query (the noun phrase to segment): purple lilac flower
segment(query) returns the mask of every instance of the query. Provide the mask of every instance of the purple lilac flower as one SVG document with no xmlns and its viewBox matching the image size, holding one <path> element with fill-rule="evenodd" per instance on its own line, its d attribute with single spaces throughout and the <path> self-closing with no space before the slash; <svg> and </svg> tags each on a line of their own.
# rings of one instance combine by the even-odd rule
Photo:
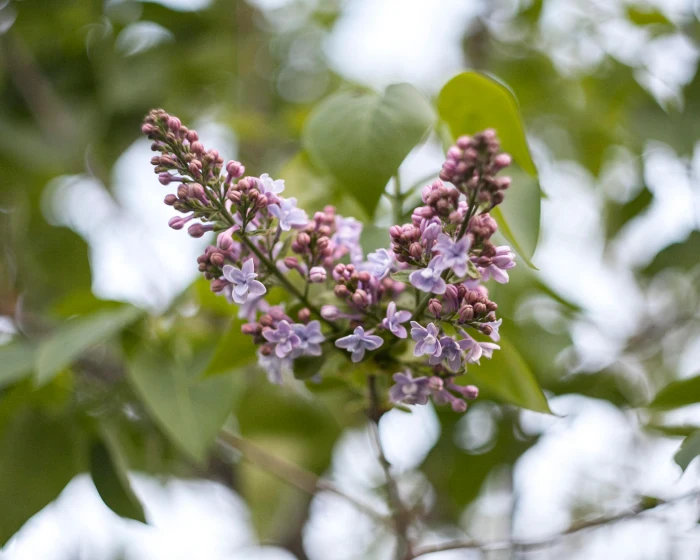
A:
<svg viewBox="0 0 700 560">
<path fill-rule="evenodd" d="M 438 218 L 432 218 L 430 219 L 423 219 L 420 226 L 421 235 L 421 239 L 429 242 L 437 240 L 439 235 L 442 233 L 442 224 Z"/>
<path fill-rule="evenodd" d="M 301 344 L 301 340 L 287 320 L 280 320 L 276 329 L 267 329 L 262 332 L 265 339 L 275 344 L 275 353 L 278 358 L 286 358 Z"/>
<path fill-rule="evenodd" d="M 432 365 L 439 365 L 443 360 L 447 362 L 449 368 L 455 372 L 459 370 L 462 364 L 463 350 L 458 342 L 453 338 L 448 336 L 444 336 L 439 339 L 439 342 L 442 349 L 440 355 L 431 355 L 429 362 Z"/>
<path fill-rule="evenodd" d="M 439 405 L 450 404 L 450 405 L 454 412 L 465 412 L 467 408 L 467 405 L 465 401 L 453 395 L 447 390 L 443 388 L 443 389 L 434 390 L 432 395 L 435 403 Z"/>
<path fill-rule="evenodd" d="M 383 343 L 382 338 L 378 336 L 369 334 L 365 334 L 363 327 L 358 326 L 354 329 L 353 334 L 338 339 L 335 343 L 338 348 L 343 348 L 352 353 L 351 358 L 353 362 L 359 362 L 364 356 L 366 350 L 374 350 L 380 347 Z"/>
<path fill-rule="evenodd" d="M 336 231 L 330 239 L 336 246 L 350 253 L 351 263 L 356 263 L 362 260 L 363 253 L 360 244 L 360 237 L 363 227 L 362 223 L 352 217 L 345 218 L 341 216 L 335 216 Z M 342 252 L 335 255 L 338 257 L 346 253 Z"/>
<path fill-rule="evenodd" d="M 264 355 L 262 352 L 258 351 L 258 364 L 266 373 L 268 381 L 278 385 L 282 383 L 283 373 L 291 371 L 291 360 L 288 358 L 280 358 L 274 355 Z"/>
<path fill-rule="evenodd" d="M 461 333 L 464 337 L 460 342 L 460 346 L 466 351 L 465 358 L 470 363 L 479 363 L 481 357 L 491 359 L 494 350 L 500 349 L 500 347 L 494 343 L 484 342 L 479 342 L 463 331 Z"/>
<path fill-rule="evenodd" d="M 490 322 L 482 323 L 482 326 L 486 326 L 490 327 L 491 331 L 488 335 L 494 342 L 498 342 L 500 339 L 499 329 L 502 323 L 502 319 L 498 319 L 498 320 L 494 322 Z"/>
<path fill-rule="evenodd" d="M 411 312 L 404 310 L 396 311 L 396 305 L 393 301 L 388 304 L 386 316 L 380 324 L 399 338 L 407 338 L 407 331 L 405 327 L 400 324 L 406 322 L 411 318 Z"/>
<path fill-rule="evenodd" d="M 258 311 L 265 312 L 269 310 L 270 306 L 263 296 L 259 296 L 257 297 L 249 297 L 246 302 L 240 305 L 238 311 L 238 318 L 242 319 L 245 318 L 249 322 L 255 322 Z"/>
<path fill-rule="evenodd" d="M 285 183 L 283 179 L 274 180 L 266 173 L 262 174 L 258 181 L 258 189 L 269 198 L 270 198 L 283 192 L 285 188 Z"/>
<path fill-rule="evenodd" d="M 446 289 L 446 283 L 441 276 L 442 271 L 433 268 L 432 263 L 426 268 L 418 270 L 411 273 L 409 277 L 409 281 L 413 286 L 422 291 L 437 294 L 443 294 Z"/>
<path fill-rule="evenodd" d="M 507 283 L 509 280 L 509 276 L 506 271 L 516 266 L 514 259 L 515 255 L 508 246 L 500 246 L 496 248 L 496 255 L 491 260 L 492 264 L 486 267 L 480 269 L 483 281 L 493 278 L 497 282 L 503 284 Z"/>
<path fill-rule="evenodd" d="M 244 304 L 247 300 L 249 296 L 262 296 L 267 291 L 264 285 L 259 281 L 254 279 L 258 276 L 254 271 L 254 263 L 252 258 L 248 258 L 243 264 L 241 269 L 231 265 L 224 265 L 222 270 L 224 278 L 231 284 L 224 289 L 226 297 L 238 304 Z"/>
<path fill-rule="evenodd" d="M 413 378 L 410 372 L 404 373 L 396 373 L 392 376 L 395 383 L 389 390 L 390 400 L 395 403 L 414 404 L 427 404 L 431 391 L 428 377 L 423 377 Z"/>
<path fill-rule="evenodd" d="M 297 208 L 297 199 L 293 197 L 285 199 L 279 198 L 279 204 L 269 204 L 267 207 L 269 212 L 279 220 L 279 226 L 282 231 L 288 231 L 294 227 L 304 227 L 308 222 L 308 217 L 305 211 Z"/>
<path fill-rule="evenodd" d="M 322 333 L 320 323 L 317 319 L 306 324 L 298 323 L 292 325 L 292 329 L 299 339 L 299 344 L 295 346 L 290 357 L 295 358 L 303 355 L 312 356 L 320 356 L 322 352 L 320 344 L 325 341 L 325 337 Z"/>
<path fill-rule="evenodd" d="M 364 267 L 373 275 L 380 280 L 386 277 L 390 272 L 394 259 L 394 253 L 386 249 L 378 249 L 378 250 L 367 255 L 367 262 Z"/>
<path fill-rule="evenodd" d="M 411 337 L 416 343 L 414 350 L 414 356 L 431 355 L 429 356 L 439 357 L 443 351 L 439 339 L 439 328 L 432 322 L 428 324 L 426 328 L 415 321 L 411 321 Z"/>
<path fill-rule="evenodd" d="M 438 237 L 437 242 L 433 248 L 434 251 L 440 251 L 440 254 L 431 261 L 430 266 L 440 271 L 451 268 L 458 277 L 462 277 L 466 276 L 467 270 L 468 252 L 472 243 L 466 235 L 456 242 L 448 235 L 441 233 Z"/>
</svg>

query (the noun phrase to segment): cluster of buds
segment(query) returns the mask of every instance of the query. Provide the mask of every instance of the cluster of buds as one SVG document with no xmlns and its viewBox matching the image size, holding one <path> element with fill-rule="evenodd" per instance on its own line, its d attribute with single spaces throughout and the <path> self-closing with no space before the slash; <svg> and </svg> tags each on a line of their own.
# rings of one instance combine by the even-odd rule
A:
<svg viewBox="0 0 700 560">
<path fill-rule="evenodd" d="M 511 158 L 508 154 L 500 153 L 500 146 L 494 130 L 488 129 L 473 136 L 463 136 L 458 139 L 455 145 L 448 150 L 446 160 L 443 164 L 440 174 L 440 178 L 453 184 L 460 192 L 468 195 L 471 201 L 490 209 L 501 203 L 504 198 L 504 192 L 510 185 L 510 177 L 496 177 L 498 172 L 511 165 Z"/>
<path fill-rule="evenodd" d="M 173 218 L 169 224 L 176 230 L 195 219 L 187 231 L 196 238 L 209 231 L 217 232 L 216 240 L 198 259 L 199 269 L 211 283 L 211 289 L 238 306 L 238 316 L 247 319 L 241 330 L 257 345 L 258 362 L 273 383 L 281 383 L 284 376 L 294 372 L 296 360 L 304 356 L 323 357 L 326 352 L 340 352 L 354 362 L 376 359 L 384 372 L 392 364 L 405 364 L 406 344 L 412 344 L 414 359 L 408 372 L 395 373 L 388 397 L 394 403 L 412 405 L 433 402 L 463 412 L 478 393 L 476 387 L 460 384 L 467 367 L 498 350 L 500 320 L 496 319 L 497 304 L 489 299 L 484 281 L 508 282 L 507 270 L 516 265 L 510 247 L 496 247 L 490 240 L 498 226 L 488 211 L 501 201 L 510 180 L 495 175 L 510 163 L 509 155 L 502 154 L 493 130 L 460 139 L 449 151 L 439 179 L 422 189 L 422 205 L 413 211 L 410 224 L 390 226 L 391 247 L 364 254 L 360 242 L 362 223 L 353 218 L 339 216 L 331 205 L 309 218 L 293 198 L 284 198 L 285 181 L 265 175 L 244 177 L 244 165 L 233 160 L 224 165 L 216 150 L 205 151 L 194 132 L 160 109 L 149 113 L 142 131 L 154 141 L 153 149 L 161 153 L 152 161 L 163 185 L 179 182 L 176 193 L 167 195 L 165 203 L 186 215 Z M 276 284 L 284 288 L 287 309 L 266 302 L 267 290 Z M 327 303 L 317 308 L 315 300 Z M 327 304 L 335 297 L 336 305 Z"/>
</svg>

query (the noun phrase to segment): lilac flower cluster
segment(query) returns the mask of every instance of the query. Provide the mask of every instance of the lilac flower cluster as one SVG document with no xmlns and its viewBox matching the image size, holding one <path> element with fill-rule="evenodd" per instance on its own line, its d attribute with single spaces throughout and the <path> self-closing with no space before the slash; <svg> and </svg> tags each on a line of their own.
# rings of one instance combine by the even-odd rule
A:
<svg viewBox="0 0 700 560">
<path fill-rule="evenodd" d="M 502 201 L 510 180 L 496 174 L 511 163 L 508 155 L 502 153 L 493 130 L 458 139 L 448 153 L 439 178 L 422 190 L 422 205 L 413 210 L 410 223 L 390 226 L 391 247 L 364 254 L 360 242 L 363 224 L 354 218 L 340 216 L 331 205 L 309 217 L 293 197 L 284 198 L 285 182 L 263 173 L 260 177 L 244 176 L 245 166 L 233 160 L 225 163 L 215 150 L 204 150 L 195 131 L 185 128 L 178 119 L 156 109 L 146 117 L 142 130 L 153 142 L 152 149 L 161 154 L 151 159 L 162 185 L 178 184 L 176 193 L 167 195 L 165 202 L 181 214 L 170 220 L 170 227 L 180 229 L 190 222 L 188 233 L 197 238 L 212 230 L 217 237 L 198 259 L 199 268 L 215 292 L 238 306 L 238 316 L 247 320 L 242 329 L 258 347 L 258 362 L 273 383 L 281 383 L 284 375 L 294 373 L 298 358 L 324 359 L 330 352 L 338 352 L 352 363 L 373 359 L 384 370 L 410 368 L 395 374 L 387 397 L 396 404 L 449 404 L 454 411 L 463 412 L 479 390 L 461 382 L 468 366 L 490 357 L 498 347 L 500 320 L 496 319 L 497 304 L 489 299 L 485 281 L 508 282 L 508 272 L 515 264 L 513 251 L 490 241 L 498 226 L 488 212 Z M 281 286 L 286 297 L 285 305 L 270 305 L 266 299 L 272 286 Z M 414 357 L 406 361 L 407 344 Z"/>
</svg>

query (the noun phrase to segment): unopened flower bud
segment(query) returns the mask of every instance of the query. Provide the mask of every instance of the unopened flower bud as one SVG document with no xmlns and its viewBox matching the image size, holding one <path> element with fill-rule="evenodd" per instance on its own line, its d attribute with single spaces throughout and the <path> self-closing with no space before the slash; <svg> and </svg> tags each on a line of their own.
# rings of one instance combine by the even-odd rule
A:
<svg viewBox="0 0 700 560">
<path fill-rule="evenodd" d="M 168 124 L 168 128 L 173 132 L 178 132 L 180 129 L 182 125 L 181 121 L 176 117 L 170 116 L 172 117 L 169 117 L 167 122 Z"/>
<path fill-rule="evenodd" d="M 440 317 L 442 310 L 442 305 L 439 300 L 434 298 L 429 301 L 428 308 L 429 312 L 434 316 L 438 318 Z"/>
<path fill-rule="evenodd" d="M 178 200 L 177 196 L 173 194 L 167 194 L 164 199 L 164 203 L 169 206 L 173 206 Z"/>
<path fill-rule="evenodd" d="M 227 173 L 232 177 L 237 178 L 241 177 L 245 171 L 245 167 L 239 162 L 232 160 L 227 163 L 226 168 Z"/>
<path fill-rule="evenodd" d="M 261 328 L 259 324 L 255 323 L 248 323 L 241 326 L 241 333 L 248 335 L 253 335 L 261 333 Z"/>
<path fill-rule="evenodd" d="M 335 306 L 331 305 L 325 305 L 321 307 L 320 312 L 321 315 L 324 319 L 332 321 L 337 319 L 339 317 L 340 313 L 339 309 Z"/>
<path fill-rule="evenodd" d="M 474 308 L 470 305 L 465 305 L 460 308 L 459 312 L 459 316 L 460 322 L 467 322 L 473 320 L 474 316 Z"/>
<path fill-rule="evenodd" d="M 227 283 L 225 280 L 221 279 L 216 279 L 211 282 L 210 288 L 212 292 L 217 293 L 221 291 L 226 287 Z"/>
<path fill-rule="evenodd" d="M 341 284 L 334 286 L 334 294 L 338 297 L 342 299 L 346 298 L 349 294 L 350 293 L 348 289 L 345 285 Z"/>
<path fill-rule="evenodd" d="M 409 253 L 411 257 L 417 260 L 421 260 L 424 250 L 420 243 L 415 242 L 410 245 L 409 249 Z"/>
<path fill-rule="evenodd" d="M 352 296 L 353 303 L 359 307 L 366 307 L 369 303 L 369 299 L 367 294 L 364 290 L 358 289 Z"/>
<path fill-rule="evenodd" d="M 325 268 L 316 266 L 311 268 L 309 272 L 309 280 L 313 283 L 320 283 L 325 282 L 327 274 Z"/>
<path fill-rule="evenodd" d="M 225 261 L 224 256 L 220 253 L 216 253 L 212 254 L 210 258 L 210 262 L 215 266 L 220 268 L 224 266 Z"/>
<path fill-rule="evenodd" d="M 193 130 L 189 130 L 186 135 L 186 138 L 190 144 L 192 144 L 198 140 L 198 136 L 197 132 Z"/>
<path fill-rule="evenodd" d="M 481 315 L 485 313 L 486 313 L 487 309 L 485 304 L 481 302 L 476 302 L 473 307 L 474 309 L 474 313 L 477 315 Z"/>
<path fill-rule="evenodd" d="M 191 225 L 188 229 L 188 233 L 191 237 L 195 238 L 199 238 L 203 236 L 206 232 L 211 229 L 206 227 L 200 223 L 196 223 Z"/>
<path fill-rule="evenodd" d="M 297 258 L 293 257 L 286 257 L 283 262 L 286 267 L 293 270 L 297 268 L 299 266 L 299 262 Z"/>
<path fill-rule="evenodd" d="M 311 240 L 311 239 L 308 233 L 304 232 L 300 232 L 297 236 L 297 240 L 296 238 L 297 243 L 301 246 L 306 246 L 310 244 Z"/>
<path fill-rule="evenodd" d="M 298 319 L 303 323 L 308 323 L 311 317 L 311 313 L 309 309 L 307 308 L 303 308 L 299 310 L 298 315 Z"/>
<path fill-rule="evenodd" d="M 443 380 L 439 377 L 435 376 L 431 376 L 428 381 L 428 387 L 429 387 L 431 391 L 437 391 L 442 390 L 444 385 Z"/>
</svg>

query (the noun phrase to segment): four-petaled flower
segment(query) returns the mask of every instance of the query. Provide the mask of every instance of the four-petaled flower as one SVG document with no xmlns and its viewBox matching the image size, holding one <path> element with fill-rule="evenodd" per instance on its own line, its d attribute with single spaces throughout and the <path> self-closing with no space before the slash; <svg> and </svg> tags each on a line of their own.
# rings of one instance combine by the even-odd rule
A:
<svg viewBox="0 0 700 560">
<path fill-rule="evenodd" d="M 428 377 L 423 377 L 413 378 L 410 372 L 404 373 L 396 373 L 392 376 L 395 383 L 390 389 L 389 394 L 391 402 L 409 404 L 427 404 L 431 391 Z"/>
<path fill-rule="evenodd" d="M 322 352 L 320 344 L 326 340 L 321 331 L 320 323 L 317 319 L 306 324 L 296 323 L 292 325 L 292 329 L 299 339 L 299 343 L 294 348 L 291 354 L 292 359 L 303 355 L 312 356 L 320 356 Z"/>
<path fill-rule="evenodd" d="M 224 265 L 222 271 L 224 277 L 230 284 L 224 288 L 224 292 L 227 298 L 238 304 L 244 304 L 248 300 L 249 296 L 258 297 L 266 293 L 266 288 L 261 282 L 255 279 L 257 275 L 254 271 L 254 263 L 252 257 L 245 261 L 240 269 L 231 265 Z"/>
<path fill-rule="evenodd" d="M 291 354 L 301 343 L 300 338 L 291 325 L 285 320 L 280 320 L 276 329 L 266 329 L 261 333 L 267 341 L 275 344 L 275 353 L 278 358 L 285 358 Z"/>
<path fill-rule="evenodd" d="M 441 252 L 438 256 L 434 257 L 430 264 L 434 269 L 442 271 L 449 268 L 460 278 L 466 276 L 467 272 L 467 262 L 469 258 L 469 251 L 471 244 L 469 237 L 464 236 L 456 242 L 448 235 L 441 233 L 438 238 L 432 250 Z"/>
<path fill-rule="evenodd" d="M 461 345 L 461 341 L 457 342 L 454 338 L 447 336 L 443 336 L 438 340 L 443 351 L 438 355 L 432 355 L 429 360 L 430 365 L 435 365 L 439 364 L 443 361 L 447 362 L 449 368 L 454 372 L 459 371 L 462 363 L 463 353 L 463 349 Z"/>
<path fill-rule="evenodd" d="M 409 276 L 409 281 L 413 286 L 422 291 L 439 295 L 445 293 L 446 287 L 446 281 L 441 277 L 442 271 L 437 269 L 433 268 L 432 263 L 426 268 L 414 271 Z"/>
<path fill-rule="evenodd" d="M 411 337 L 416 343 L 414 350 L 414 356 L 428 355 L 438 357 L 442 354 L 442 347 L 439 338 L 439 328 L 432 322 L 428 324 L 426 328 L 415 321 L 411 321 Z"/>
<path fill-rule="evenodd" d="M 345 349 L 352 354 L 351 358 L 353 362 L 359 362 L 364 356 L 366 350 L 374 350 L 380 347 L 383 343 L 382 338 L 376 335 L 365 334 L 364 327 L 358 326 L 354 329 L 353 334 L 338 339 L 335 343 L 337 347 Z"/>
<path fill-rule="evenodd" d="M 500 246 L 496 248 L 496 255 L 491 258 L 491 264 L 486 267 L 480 268 L 483 282 L 492 277 L 497 283 L 506 284 L 509 280 L 509 276 L 506 271 L 516 266 L 514 259 L 515 255 L 508 246 Z"/>
<path fill-rule="evenodd" d="M 366 266 L 367 270 L 380 280 L 386 277 L 389 273 L 394 260 L 394 253 L 386 249 L 379 249 L 376 251 L 368 254 Z"/>
<path fill-rule="evenodd" d="M 492 357 L 494 350 L 500 349 L 500 346 L 493 343 L 485 342 L 478 342 L 462 330 L 461 333 L 464 338 L 460 341 L 460 345 L 465 351 L 465 358 L 470 363 L 479 363 L 480 358 L 483 357 L 489 359 Z"/>
<path fill-rule="evenodd" d="M 387 309 L 386 317 L 382 320 L 381 325 L 399 338 L 407 338 L 407 331 L 405 327 L 400 324 L 406 322 L 411 318 L 411 312 L 404 310 L 397 311 L 395 302 L 391 301 L 388 306 Z"/>
<path fill-rule="evenodd" d="M 288 231 L 292 228 L 302 227 L 308 224 L 308 217 L 305 211 L 297 208 L 297 198 L 291 197 L 286 199 L 280 198 L 278 204 L 269 204 L 267 208 L 270 214 L 276 217 L 279 221 L 279 226 L 282 231 Z"/>
<path fill-rule="evenodd" d="M 497 321 L 482 323 L 482 327 L 484 326 L 489 327 L 490 331 L 488 335 L 494 342 L 498 342 L 500 340 L 500 336 L 499 329 L 502 323 L 502 319 L 498 319 Z"/>
<path fill-rule="evenodd" d="M 282 383 L 283 372 L 291 371 L 291 360 L 288 358 L 280 358 L 275 355 L 266 355 L 259 351 L 258 352 L 258 364 L 266 373 L 268 381 L 278 385 Z"/>
<path fill-rule="evenodd" d="M 261 192 L 267 196 L 270 197 L 274 195 L 277 195 L 283 192 L 285 188 L 285 181 L 281 179 L 273 180 L 267 173 L 263 173 L 260 177 L 258 181 L 258 187 Z"/>
</svg>

